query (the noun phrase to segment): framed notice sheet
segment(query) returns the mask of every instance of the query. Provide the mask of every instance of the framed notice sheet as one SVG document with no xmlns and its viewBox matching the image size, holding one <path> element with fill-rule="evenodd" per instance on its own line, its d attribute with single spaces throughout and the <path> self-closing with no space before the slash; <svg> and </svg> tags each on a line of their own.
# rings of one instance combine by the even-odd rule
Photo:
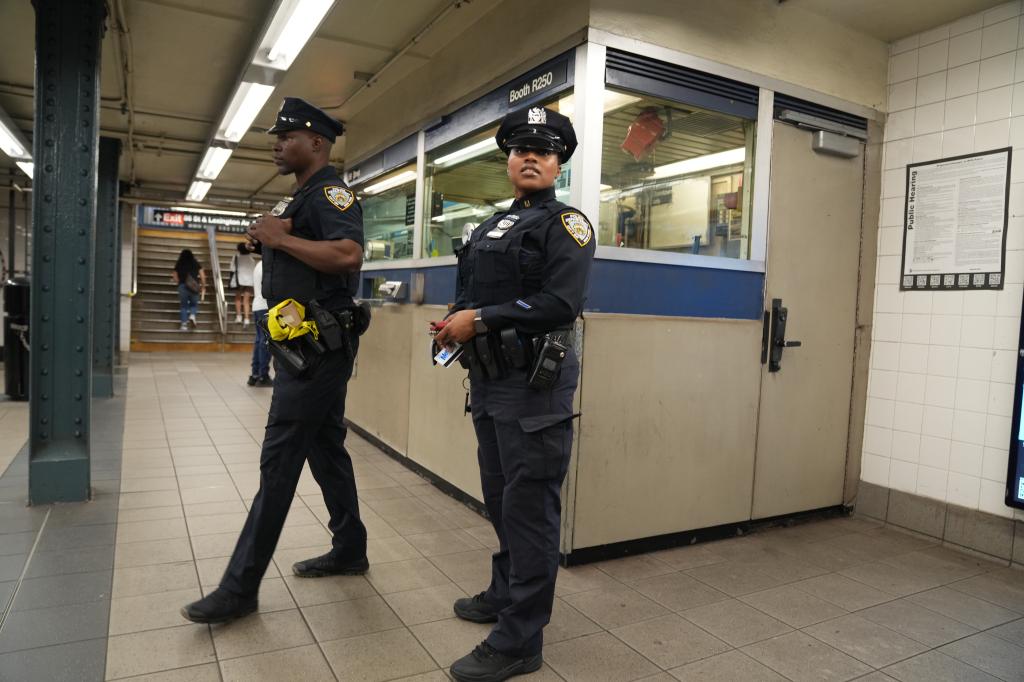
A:
<svg viewBox="0 0 1024 682">
<path fill-rule="evenodd" d="M 907 170 L 901 290 L 935 290 L 1002 289 L 1005 270 L 1005 246 L 1008 215 L 1010 169 L 1012 148 L 996 150 L 908 165 Z"/>
</svg>

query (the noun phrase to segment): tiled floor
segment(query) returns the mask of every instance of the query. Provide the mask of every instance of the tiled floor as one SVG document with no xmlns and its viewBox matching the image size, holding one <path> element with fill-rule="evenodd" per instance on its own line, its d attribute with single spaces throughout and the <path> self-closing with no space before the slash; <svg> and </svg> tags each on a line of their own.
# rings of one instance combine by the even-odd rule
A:
<svg viewBox="0 0 1024 682">
<path fill-rule="evenodd" d="M 90 534 L 112 532 L 114 551 L 106 679 L 199 680 L 446 680 L 446 667 L 486 636 L 487 627 L 456 620 L 450 611 L 453 599 L 485 587 L 494 540 L 488 523 L 355 435 L 349 438 L 370 538 L 371 569 L 366 576 L 299 580 L 289 574 L 293 561 L 322 552 L 329 544 L 324 503 L 311 476 L 304 475 L 277 554 L 261 590 L 260 613 L 227 626 L 204 627 L 183 621 L 177 608 L 217 584 L 258 481 L 258 446 L 271 391 L 244 387 L 245 361 L 240 355 L 133 355 L 130 364 L 117 529 L 104 525 L 64 540 L 87 547 Z M 553 621 L 546 631 L 545 667 L 527 680 L 546 680 L 1024 680 L 1024 574 L 860 519 L 833 519 L 712 543 L 560 571 Z M 86 594 L 102 585 L 83 552 L 82 570 L 46 599 L 61 601 L 61 590 Z M 59 627 L 75 627 L 70 611 Z"/>
</svg>

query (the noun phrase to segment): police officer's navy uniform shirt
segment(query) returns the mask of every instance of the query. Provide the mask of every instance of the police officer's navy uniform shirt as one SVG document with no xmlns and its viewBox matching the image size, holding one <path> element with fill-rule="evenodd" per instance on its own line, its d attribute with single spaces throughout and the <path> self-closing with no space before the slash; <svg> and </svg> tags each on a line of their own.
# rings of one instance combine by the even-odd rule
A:
<svg viewBox="0 0 1024 682">
<path fill-rule="evenodd" d="M 316 172 L 294 195 L 279 202 L 270 213 L 281 218 L 290 218 L 293 222 L 292 234 L 300 238 L 318 241 L 349 239 L 363 246 L 364 240 L 361 207 L 354 194 L 343 182 L 333 166 L 328 165 Z M 359 285 L 359 272 L 334 274 L 320 272 L 287 253 L 264 246 L 262 290 L 271 308 L 287 298 L 293 298 L 304 304 L 313 299 L 318 300 L 326 309 L 338 309 L 351 305 Z"/>
<path fill-rule="evenodd" d="M 556 200 L 553 187 L 516 199 L 506 212 L 496 214 L 475 229 L 469 241 L 460 251 L 455 310 L 480 308 L 482 321 L 491 330 L 513 327 L 525 333 L 539 333 L 570 327 L 583 308 L 596 244 L 592 227 L 582 213 Z"/>
</svg>

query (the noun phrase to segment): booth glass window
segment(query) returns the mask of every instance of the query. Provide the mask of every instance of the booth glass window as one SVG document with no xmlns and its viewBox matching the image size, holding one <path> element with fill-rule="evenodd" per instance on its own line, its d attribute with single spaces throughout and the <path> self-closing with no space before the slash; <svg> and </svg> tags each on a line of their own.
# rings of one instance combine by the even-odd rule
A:
<svg viewBox="0 0 1024 682">
<path fill-rule="evenodd" d="M 609 246 L 747 259 L 750 251 L 751 185 L 756 121 L 642 94 L 609 89 L 605 93 L 598 244 Z"/>
<path fill-rule="evenodd" d="M 426 156 L 425 195 L 424 257 L 451 256 L 466 237 L 482 222 L 497 212 L 507 210 L 513 200 L 513 189 L 507 175 L 507 157 L 498 148 L 494 138 L 499 126 L 495 125 L 429 151 Z M 564 202 L 568 201 L 571 162 L 564 164 L 555 184 L 557 198 Z M 568 94 L 543 105 L 554 111 L 572 110 L 572 95 Z"/>
<path fill-rule="evenodd" d="M 416 165 L 410 164 L 377 178 L 373 178 L 364 186 L 357 188 L 363 211 L 364 233 L 364 257 L 366 262 L 409 258 L 413 257 L 413 236 L 414 230 Z"/>
</svg>

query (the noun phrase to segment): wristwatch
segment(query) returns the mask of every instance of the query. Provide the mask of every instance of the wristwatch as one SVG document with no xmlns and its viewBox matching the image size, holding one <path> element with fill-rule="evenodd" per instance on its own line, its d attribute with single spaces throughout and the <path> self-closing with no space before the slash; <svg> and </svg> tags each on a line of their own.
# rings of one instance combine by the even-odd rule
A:
<svg viewBox="0 0 1024 682">
<path fill-rule="evenodd" d="M 476 334 L 484 334 L 488 332 L 488 328 L 483 321 L 481 311 L 479 309 L 475 311 L 474 324 L 474 329 Z"/>
</svg>

